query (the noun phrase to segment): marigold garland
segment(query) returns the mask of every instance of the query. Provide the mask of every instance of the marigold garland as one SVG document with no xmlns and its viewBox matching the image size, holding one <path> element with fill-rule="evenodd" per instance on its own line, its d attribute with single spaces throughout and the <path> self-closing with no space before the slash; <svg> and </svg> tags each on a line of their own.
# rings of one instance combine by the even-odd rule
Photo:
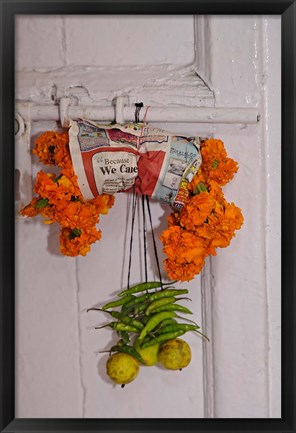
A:
<svg viewBox="0 0 296 433">
<path fill-rule="evenodd" d="M 221 187 L 227 184 L 238 170 L 238 163 L 228 157 L 222 140 L 212 139 L 203 140 L 201 146 L 202 164 L 188 187 L 188 199 L 181 211 L 174 210 L 168 218 L 168 227 L 159 238 L 163 244 L 163 250 L 167 257 L 165 261 L 165 267 L 168 277 L 173 280 L 189 281 L 202 271 L 207 255 L 216 255 L 216 248 L 223 248 L 228 246 L 235 235 L 235 231 L 240 229 L 243 223 L 243 216 L 241 210 L 233 203 L 228 203 L 225 198 Z M 34 189 L 38 197 L 33 198 L 29 204 L 20 211 L 23 216 L 33 217 L 39 214 L 45 218 L 44 224 L 59 223 L 61 227 L 60 238 L 60 250 L 62 254 L 69 256 L 86 255 L 90 250 L 90 245 L 101 238 L 101 231 L 96 228 L 100 214 L 107 214 L 114 203 L 114 195 L 102 194 L 89 201 L 85 201 L 78 186 L 77 179 L 73 169 L 69 147 L 69 139 L 67 131 L 60 133 L 51 131 L 47 131 L 37 138 L 33 151 L 44 165 L 54 165 L 60 168 L 59 175 L 38 171 Z"/>
<path fill-rule="evenodd" d="M 60 250 L 62 254 L 69 256 L 86 255 L 90 250 L 90 245 L 101 238 L 101 231 L 96 228 L 100 214 L 107 214 L 109 209 L 114 205 L 114 196 L 105 194 L 100 195 L 92 200 L 88 201 L 84 200 L 77 182 L 77 177 L 74 172 L 70 154 L 68 133 L 65 132 L 61 133 L 51 131 L 47 131 L 37 138 L 33 153 L 38 156 L 41 162 L 46 165 L 53 165 L 57 166 L 61 169 L 59 175 L 47 173 L 41 170 L 37 174 L 34 190 L 39 196 L 33 198 L 31 202 L 20 211 L 23 216 L 32 217 L 39 214 L 46 218 L 43 223 L 50 224 L 57 222 L 61 225 L 60 242 Z"/>
<path fill-rule="evenodd" d="M 227 203 L 221 188 L 231 180 L 238 169 L 238 163 L 228 157 L 222 141 L 217 139 L 207 139 L 201 143 L 202 164 L 188 187 L 189 193 L 188 200 L 180 212 L 174 211 L 168 218 L 168 229 L 164 231 L 160 237 L 163 244 L 163 250 L 166 255 L 165 266 L 168 277 L 173 280 L 184 281 L 189 281 L 199 274 L 208 255 L 216 255 L 216 248 L 223 248 L 228 246 L 235 235 L 235 231 L 241 228 L 244 220 L 241 210 L 233 203 Z"/>
</svg>

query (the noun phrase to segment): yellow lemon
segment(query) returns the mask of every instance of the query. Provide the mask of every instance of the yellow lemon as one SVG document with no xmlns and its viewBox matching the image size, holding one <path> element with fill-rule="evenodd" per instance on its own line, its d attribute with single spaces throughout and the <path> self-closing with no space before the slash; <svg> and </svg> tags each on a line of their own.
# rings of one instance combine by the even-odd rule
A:
<svg viewBox="0 0 296 433">
<path fill-rule="evenodd" d="M 137 352 L 140 354 L 144 361 L 146 366 L 151 366 L 155 365 L 158 361 L 158 356 L 159 344 L 155 344 L 155 345 L 146 348 L 142 348 L 136 347 Z"/>
<path fill-rule="evenodd" d="M 126 384 L 132 382 L 137 376 L 139 372 L 139 364 L 137 360 L 128 354 L 119 352 L 117 352 L 108 358 L 106 365 L 107 370 L 107 374 L 111 380 L 118 384 Z"/>
<path fill-rule="evenodd" d="M 170 340 L 160 345 L 158 356 L 159 361 L 165 368 L 173 370 L 178 370 L 184 368 L 190 364 L 191 358 L 191 351 L 190 347 L 184 340 L 180 339 L 173 339 L 175 340 Z"/>
</svg>

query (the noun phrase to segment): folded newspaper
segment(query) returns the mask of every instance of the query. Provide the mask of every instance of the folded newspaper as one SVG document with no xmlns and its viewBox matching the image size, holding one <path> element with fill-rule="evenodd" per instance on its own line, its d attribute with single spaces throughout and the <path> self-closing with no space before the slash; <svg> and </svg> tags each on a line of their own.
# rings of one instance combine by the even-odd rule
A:
<svg viewBox="0 0 296 433">
<path fill-rule="evenodd" d="M 194 137 L 177 135 L 151 126 L 143 123 L 133 123 L 122 125 L 116 124 L 105 126 L 86 120 L 70 120 L 69 142 L 72 161 L 82 195 L 87 200 L 91 199 L 102 193 L 111 194 L 129 190 L 134 187 L 138 193 L 144 194 L 168 204 L 176 208 L 182 208 L 187 198 L 187 185 L 196 173 L 201 163 L 200 146 L 200 138 Z"/>
</svg>

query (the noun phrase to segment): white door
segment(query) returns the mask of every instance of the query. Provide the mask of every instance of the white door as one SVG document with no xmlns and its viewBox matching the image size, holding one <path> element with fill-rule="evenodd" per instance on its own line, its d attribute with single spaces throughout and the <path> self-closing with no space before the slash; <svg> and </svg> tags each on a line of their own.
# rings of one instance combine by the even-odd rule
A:
<svg viewBox="0 0 296 433">
<path fill-rule="evenodd" d="M 105 373 L 106 354 L 98 353 L 110 346 L 112 333 L 107 329 L 95 331 L 94 327 L 105 320 L 100 313 L 86 312 L 87 308 L 106 302 L 126 286 L 130 243 L 131 207 L 131 194 L 118 194 L 113 208 L 101 220 L 102 238 L 87 256 L 74 259 L 63 257 L 58 253 L 58 227 L 42 225 L 40 220 L 17 220 L 16 245 L 16 326 L 16 401 L 17 417 L 130 418 L 279 417 L 280 397 L 280 270 L 278 266 L 280 250 L 280 217 L 275 196 L 279 196 L 280 138 L 279 110 L 280 82 L 279 70 L 280 40 L 280 19 L 276 17 L 158 17 L 34 17 L 32 27 L 28 17 L 17 17 L 17 99 L 25 104 L 27 133 L 16 140 L 17 159 L 16 164 L 20 171 L 19 201 L 29 199 L 30 179 L 42 168 L 34 158 L 31 167 L 26 145 L 43 131 L 56 128 L 56 121 L 30 121 L 32 104 L 50 104 L 64 96 L 72 96 L 72 102 L 84 105 L 110 105 L 113 97 L 127 93 L 130 103 L 143 101 L 145 105 L 192 107 L 257 107 L 261 117 L 259 124 L 161 123 L 154 125 L 174 132 L 200 136 L 212 135 L 223 140 L 229 155 L 239 163 L 240 171 L 225 189 L 226 198 L 241 207 L 245 218 L 244 225 L 230 245 L 207 262 L 202 275 L 185 284 L 189 290 L 194 318 L 210 338 L 209 343 L 192 334 L 184 336 L 192 348 L 192 363 L 180 372 L 170 372 L 158 367 L 143 367 L 136 381 L 122 389 L 111 384 Z M 141 210 L 139 206 L 136 221 L 131 271 L 131 284 L 144 278 L 143 248 L 141 226 Z M 165 226 L 169 208 L 152 201 L 152 218 L 157 238 Z M 151 239 L 147 263 L 149 279 L 158 279 Z M 123 50 L 118 40 L 126 40 L 130 49 Z M 94 44 L 103 37 L 109 43 Z M 158 243 L 159 259 L 165 259 Z M 47 31 L 55 37 L 43 38 Z"/>
</svg>

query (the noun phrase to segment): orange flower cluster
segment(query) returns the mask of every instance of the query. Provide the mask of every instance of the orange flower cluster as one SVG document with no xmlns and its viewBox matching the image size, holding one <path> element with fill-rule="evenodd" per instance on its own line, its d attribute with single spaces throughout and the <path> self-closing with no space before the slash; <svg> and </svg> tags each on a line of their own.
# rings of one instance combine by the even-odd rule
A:
<svg viewBox="0 0 296 433">
<path fill-rule="evenodd" d="M 206 139 L 201 145 L 202 164 L 192 181 L 188 186 L 189 194 L 188 200 L 181 211 L 176 211 L 171 214 L 168 219 L 169 228 L 163 232 L 160 238 L 163 244 L 163 249 L 167 257 L 165 261 L 165 267 L 170 280 L 189 281 L 202 270 L 207 255 L 216 255 L 216 247 L 224 248 L 228 246 L 235 235 L 235 230 L 239 230 L 243 223 L 243 216 L 241 210 L 232 203 L 228 203 L 225 199 L 221 187 L 230 181 L 238 169 L 238 165 L 235 161 L 228 157 L 222 141 L 215 139 Z"/>
<path fill-rule="evenodd" d="M 74 172 L 70 155 L 68 133 L 64 132 L 60 133 L 49 131 L 42 134 L 36 141 L 36 145 L 33 153 L 38 156 L 41 162 L 46 165 L 53 165 L 57 166 L 61 169 L 59 175 L 46 173 L 42 170 L 38 172 L 34 189 L 38 196 L 33 198 L 31 202 L 20 211 L 23 216 L 32 217 L 39 214 L 46 218 L 45 223 L 50 224 L 57 222 L 61 225 L 60 244 L 60 249 L 63 254 L 69 256 L 86 255 L 90 250 L 90 245 L 101 238 L 101 231 L 96 229 L 96 225 L 99 221 L 99 215 L 108 213 L 109 208 L 113 206 L 114 202 L 114 196 L 105 194 L 100 195 L 89 201 L 85 201 L 82 195 L 77 182 L 77 177 Z"/>
</svg>

